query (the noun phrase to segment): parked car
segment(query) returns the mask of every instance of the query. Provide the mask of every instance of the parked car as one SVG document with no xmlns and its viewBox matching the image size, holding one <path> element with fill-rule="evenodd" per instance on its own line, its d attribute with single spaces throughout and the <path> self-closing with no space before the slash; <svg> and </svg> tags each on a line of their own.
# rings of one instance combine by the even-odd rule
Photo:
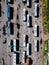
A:
<svg viewBox="0 0 49 65">
<path fill-rule="evenodd" d="M 33 0 L 37 3 L 39 3 L 39 0 Z"/>
<path fill-rule="evenodd" d="M 23 3 L 26 3 L 26 0 L 22 0 Z"/>
<path fill-rule="evenodd" d="M 16 50 L 16 39 L 14 39 L 13 42 L 13 47 L 15 53 Z"/>
<path fill-rule="evenodd" d="M 14 39 L 13 42 L 13 48 L 14 52 L 19 51 L 19 40 L 18 39 Z"/>
<path fill-rule="evenodd" d="M 28 57 L 29 54 L 30 56 L 31 54 L 31 44 L 29 42 L 27 45 L 27 53 L 26 51 Z"/>
<path fill-rule="evenodd" d="M 35 52 L 39 52 L 39 40 L 34 40 L 34 50 Z"/>
<path fill-rule="evenodd" d="M 0 5 L 0 18 L 1 16 L 1 3 Z"/>
<path fill-rule="evenodd" d="M 16 65 L 16 54 L 14 52 L 13 57 L 13 65 Z"/>
<path fill-rule="evenodd" d="M 39 4 L 35 4 L 34 16 L 37 18 L 39 17 Z"/>
<path fill-rule="evenodd" d="M 14 52 L 19 51 L 19 40 L 17 39 L 12 40 L 10 42 L 11 52 Z"/>
<path fill-rule="evenodd" d="M 23 45 L 24 47 L 27 46 L 28 40 L 28 35 L 25 35 L 24 33 L 23 38 Z"/>
<path fill-rule="evenodd" d="M 26 4 L 28 8 L 31 8 L 31 4 L 32 0 L 27 0 Z"/>
<path fill-rule="evenodd" d="M 7 0 L 7 4 L 14 4 L 14 0 Z"/>
<path fill-rule="evenodd" d="M 39 27 L 36 23 L 34 26 L 34 35 L 35 37 L 39 37 Z"/>
<path fill-rule="evenodd" d="M 32 27 L 32 18 L 28 13 L 27 16 L 27 27 Z"/>
<path fill-rule="evenodd" d="M 10 6 L 8 4 L 7 9 L 7 18 L 10 18 Z"/>
<path fill-rule="evenodd" d="M 13 56 L 13 65 L 19 64 L 19 53 L 14 53 Z"/>
<path fill-rule="evenodd" d="M 13 19 L 14 8 L 12 6 L 11 8 L 9 4 L 7 7 L 7 18 L 9 19 Z"/>
<path fill-rule="evenodd" d="M 22 56 L 22 63 L 25 63 L 26 61 L 26 51 L 23 51 Z"/>
<path fill-rule="evenodd" d="M 14 33 L 14 23 L 13 23 L 9 21 L 7 21 L 6 23 L 7 29 L 6 27 L 6 32 L 9 36 L 10 34 L 13 35 Z"/>
<path fill-rule="evenodd" d="M 7 35 L 10 35 L 10 21 L 6 22 L 6 31 Z"/>
<path fill-rule="evenodd" d="M 26 22 L 27 20 L 27 16 L 28 12 L 24 7 L 23 12 L 23 21 Z"/>
</svg>

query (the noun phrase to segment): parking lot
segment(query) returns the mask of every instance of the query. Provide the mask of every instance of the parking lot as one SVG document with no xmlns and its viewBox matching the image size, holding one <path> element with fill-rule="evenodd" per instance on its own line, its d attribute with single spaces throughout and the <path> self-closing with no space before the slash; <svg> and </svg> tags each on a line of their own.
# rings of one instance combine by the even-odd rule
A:
<svg viewBox="0 0 49 65">
<path fill-rule="evenodd" d="M 14 59 L 13 61 L 13 54 L 15 53 L 10 51 L 10 47 L 9 44 L 11 40 L 18 39 L 19 41 L 19 51 L 15 51 L 20 54 L 19 58 L 19 62 L 21 62 L 21 64 L 21 65 L 25 65 L 25 63 L 22 63 L 22 59 L 23 55 L 22 57 L 23 52 L 27 50 L 27 47 L 23 47 L 24 42 L 23 41 L 23 35 L 28 35 L 28 43 L 32 44 L 31 45 L 31 53 L 32 51 L 31 55 L 28 55 L 28 57 L 32 59 L 33 63 L 32 61 L 32 65 L 42 65 L 43 63 L 42 58 L 43 60 L 42 56 L 43 56 L 44 45 L 43 47 L 44 43 L 44 40 L 48 38 L 49 38 L 49 37 L 43 34 L 42 19 L 42 1 L 39 1 L 39 3 L 35 3 L 34 0 L 32 0 L 31 6 L 32 4 L 31 8 L 29 8 L 26 6 L 27 5 L 23 3 L 22 0 L 14 0 L 14 4 L 10 4 L 8 5 L 14 8 L 13 18 L 14 19 L 10 20 L 14 25 L 14 34 L 12 35 L 6 35 L 8 34 L 4 35 L 3 34 L 3 26 L 5 25 L 6 27 L 6 22 L 8 21 L 7 14 L 7 1 L 6 0 L 4 1 L 2 0 L 2 2 L 0 2 L 2 6 L 2 16 L 0 18 L 0 30 L 1 28 L 0 35 L 0 65 L 3 65 L 3 61 L 5 65 L 15 65 L 13 63 Z M 26 20 L 24 23 L 23 18 L 23 11 L 24 7 L 28 12 L 28 13 L 32 18 L 32 27 L 28 27 L 27 24 Z M 39 16 L 37 19 L 34 15 L 35 9 L 35 4 L 38 4 L 39 6 Z M 39 27 L 39 37 L 34 36 L 34 30 L 35 28 L 34 27 L 36 23 Z M 39 51 L 37 52 L 38 51 L 34 51 L 34 47 L 35 43 L 34 45 L 34 40 L 39 40 Z M 20 29 L 17 28 L 17 23 L 20 24 Z M 7 41 L 4 45 L 3 43 L 6 38 L 7 40 Z M 42 38 L 43 42 L 41 43 L 40 41 Z M 20 63 L 18 64 L 19 65 L 20 65 Z"/>
</svg>

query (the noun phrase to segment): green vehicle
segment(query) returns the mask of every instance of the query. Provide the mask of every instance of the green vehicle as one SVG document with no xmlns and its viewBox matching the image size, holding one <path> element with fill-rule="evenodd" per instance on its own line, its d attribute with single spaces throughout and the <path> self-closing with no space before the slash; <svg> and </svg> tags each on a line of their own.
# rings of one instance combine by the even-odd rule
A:
<svg viewBox="0 0 49 65">
<path fill-rule="evenodd" d="M 49 65 L 49 53 L 47 53 L 47 56 L 45 58 L 44 65 Z"/>
<path fill-rule="evenodd" d="M 49 65 L 49 57 L 46 61 L 46 64 L 44 65 Z"/>
<path fill-rule="evenodd" d="M 49 65 L 49 40 L 47 40 L 46 39 L 45 44 L 44 54 L 47 55 L 47 59 L 46 60 L 45 65 Z"/>
<path fill-rule="evenodd" d="M 46 40 L 45 43 L 45 47 L 44 52 L 47 54 L 49 51 L 49 40 Z"/>
</svg>

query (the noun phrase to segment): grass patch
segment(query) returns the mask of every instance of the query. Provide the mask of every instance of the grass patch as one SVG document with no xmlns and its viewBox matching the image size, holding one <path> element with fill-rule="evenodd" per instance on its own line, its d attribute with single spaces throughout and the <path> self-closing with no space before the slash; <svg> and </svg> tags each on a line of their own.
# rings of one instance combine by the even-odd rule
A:
<svg viewBox="0 0 49 65">
<path fill-rule="evenodd" d="M 44 16 L 45 16 L 45 19 L 43 20 L 43 24 L 46 25 L 47 32 L 49 33 L 49 0 L 43 0 L 43 3 L 44 1 L 46 5 L 45 12 L 46 12 Z"/>
</svg>

